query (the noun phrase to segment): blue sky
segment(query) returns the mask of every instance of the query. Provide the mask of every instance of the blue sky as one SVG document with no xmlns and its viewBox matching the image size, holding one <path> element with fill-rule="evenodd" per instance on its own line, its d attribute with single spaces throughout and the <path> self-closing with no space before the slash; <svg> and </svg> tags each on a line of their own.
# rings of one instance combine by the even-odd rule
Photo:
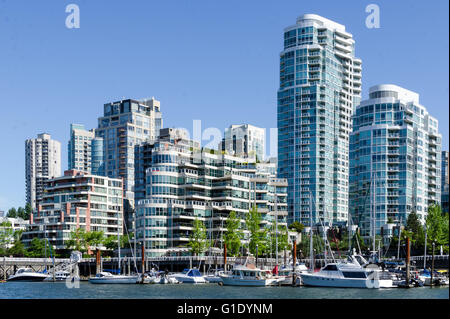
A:
<svg viewBox="0 0 450 319">
<path fill-rule="evenodd" d="M 421 102 L 439 121 L 440 131 L 443 135 L 443 149 L 448 150 L 449 74 L 449 34 L 448 1 L 383 1 L 377 0 L 319 1 L 187 0 L 151 1 L 62 0 L 44 1 L 0 0 L 0 210 L 6 210 L 13 206 L 23 206 L 25 201 L 24 141 L 45 131 L 62 143 L 62 169 L 67 169 L 67 145 L 70 123 L 83 123 L 89 128 L 95 128 L 104 103 L 125 98 L 139 99 L 153 96 L 160 100 L 165 126 L 192 128 L 192 119 L 201 119 L 203 126 L 223 129 L 229 125 L 247 122 L 267 129 L 276 127 L 276 94 L 279 82 L 279 55 L 283 45 L 283 29 L 295 23 L 297 16 L 306 13 L 315 13 L 345 25 L 356 41 L 356 55 L 363 60 L 363 99 L 367 98 L 368 87 L 382 83 L 393 83 L 419 93 Z M 76 3 L 80 9 L 80 29 L 68 29 L 65 25 L 67 4 Z M 373 3 L 380 7 L 380 29 L 368 29 L 365 25 L 367 5 Z"/>
</svg>

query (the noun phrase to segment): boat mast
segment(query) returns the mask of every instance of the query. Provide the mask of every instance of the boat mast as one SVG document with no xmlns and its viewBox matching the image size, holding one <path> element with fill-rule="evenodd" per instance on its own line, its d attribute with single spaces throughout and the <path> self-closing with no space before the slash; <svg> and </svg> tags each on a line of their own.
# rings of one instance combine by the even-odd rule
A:
<svg viewBox="0 0 450 319">
<path fill-rule="evenodd" d="M 277 190 L 275 185 L 275 223 L 276 247 L 276 265 L 278 268 L 278 227 L 277 225 L 278 215 L 277 208 L 278 210 L 277 203 Z M 294 266 L 295 268 L 295 265 Z"/>
<path fill-rule="evenodd" d="M 373 184 L 372 189 L 373 195 L 372 193 L 373 201 L 372 221 L 372 226 L 373 244 L 373 254 L 375 254 L 376 250 L 376 207 L 376 191 L 375 172 L 373 175 Z"/>
<path fill-rule="evenodd" d="M 348 215 L 349 218 L 348 219 L 349 230 L 348 228 L 348 247 L 350 254 L 351 252 L 351 233 L 352 235 L 351 226 L 351 221 L 352 221 L 350 213 Z"/>
<path fill-rule="evenodd" d="M 426 268 L 426 264 L 427 248 L 427 228 L 425 224 L 425 240 L 424 247 L 425 245 L 424 250 L 424 265 L 423 267 L 425 271 Z"/>
<path fill-rule="evenodd" d="M 117 212 L 117 230 L 118 246 L 118 271 L 119 275 L 121 273 L 120 250 L 120 241 L 119 224 L 119 209 Z"/>
<path fill-rule="evenodd" d="M 312 226 L 313 228 L 312 209 L 312 194 L 310 190 L 309 192 L 310 198 L 309 202 L 310 218 L 310 257 L 311 261 L 310 263 L 311 271 L 314 272 L 313 257 L 313 231 Z"/>
</svg>

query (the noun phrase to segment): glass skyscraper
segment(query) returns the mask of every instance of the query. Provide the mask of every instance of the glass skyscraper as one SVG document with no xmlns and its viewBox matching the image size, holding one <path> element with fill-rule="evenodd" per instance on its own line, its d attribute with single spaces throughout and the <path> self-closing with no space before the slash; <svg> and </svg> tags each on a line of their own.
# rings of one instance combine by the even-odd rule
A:
<svg viewBox="0 0 450 319">
<path fill-rule="evenodd" d="M 310 225 L 310 194 L 313 198 L 311 203 L 313 225 L 323 221 L 327 223 L 346 223 L 348 218 L 349 138 L 352 128 L 351 118 L 355 107 L 360 102 L 361 88 L 361 60 L 355 57 L 355 42 L 350 34 L 346 32 L 344 26 L 314 14 L 307 14 L 297 18 L 297 23 L 284 29 L 284 49 L 280 55 L 280 86 L 278 93 L 277 123 L 278 127 L 278 177 L 288 179 L 288 202 L 289 222 L 298 221 L 306 225 Z"/>
<path fill-rule="evenodd" d="M 388 221 L 405 224 L 409 213 L 415 211 L 423 224 L 426 218 L 428 206 L 434 203 L 439 204 L 441 200 L 441 136 L 438 132 L 438 121 L 428 113 L 424 106 L 420 106 L 418 94 L 394 85 L 378 85 L 369 89 L 369 100 L 365 100 L 357 107 L 354 117 L 350 145 L 350 213 L 354 223 L 358 224 L 361 229 L 361 236 L 373 236 L 372 228 L 378 236 L 381 229 Z"/>
</svg>

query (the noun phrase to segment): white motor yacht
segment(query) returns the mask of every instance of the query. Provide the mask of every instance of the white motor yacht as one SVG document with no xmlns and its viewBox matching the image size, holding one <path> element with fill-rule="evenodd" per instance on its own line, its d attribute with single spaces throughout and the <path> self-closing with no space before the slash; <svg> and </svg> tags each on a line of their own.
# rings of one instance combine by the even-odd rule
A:
<svg viewBox="0 0 450 319">
<path fill-rule="evenodd" d="M 168 279 L 173 278 L 180 282 L 185 283 L 200 284 L 207 283 L 207 281 L 204 276 L 202 276 L 197 268 L 194 268 L 190 269 L 184 269 L 183 272 L 179 273 L 172 274 L 168 276 Z"/>
<path fill-rule="evenodd" d="M 140 276 L 136 275 L 114 275 L 108 272 L 101 272 L 95 275 L 95 277 L 91 277 L 89 278 L 89 282 L 95 284 L 136 284 Z"/>
<path fill-rule="evenodd" d="M 284 279 L 284 277 L 274 277 L 269 274 L 264 270 L 258 268 L 250 267 L 242 265 L 239 265 L 234 267 L 230 274 L 225 274 L 227 273 L 220 274 L 220 278 L 222 279 L 223 285 L 232 286 L 267 286 L 276 285 Z"/>
<path fill-rule="evenodd" d="M 364 268 L 358 261 L 363 262 L 367 267 L 365 259 L 361 256 L 352 255 L 348 257 L 347 262 L 330 263 L 324 266 L 319 272 L 311 273 L 304 273 L 300 274 L 303 284 L 308 286 L 325 287 L 358 288 L 388 288 L 393 287 L 393 282 L 391 278 L 382 278 L 380 270 L 370 267 Z"/>
<path fill-rule="evenodd" d="M 33 269 L 29 268 L 19 268 L 15 274 L 10 276 L 7 280 L 8 281 L 18 281 L 39 282 L 43 281 L 48 277 L 48 273 L 43 273 L 35 272 Z"/>
</svg>

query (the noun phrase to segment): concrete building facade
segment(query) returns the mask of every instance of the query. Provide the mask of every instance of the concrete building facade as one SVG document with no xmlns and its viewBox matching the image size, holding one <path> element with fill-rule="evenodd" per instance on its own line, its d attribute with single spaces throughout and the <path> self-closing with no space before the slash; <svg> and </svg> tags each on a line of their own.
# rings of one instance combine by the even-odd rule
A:
<svg viewBox="0 0 450 319">
<path fill-rule="evenodd" d="M 51 178 L 57 177 L 61 175 L 61 142 L 51 139 L 51 134 L 43 133 L 38 135 L 37 138 L 31 139 L 27 139 L 25 142 L 25 162 L 26 194 L 26 202 L 30 204 L 33 210 L 37 209 L 38 202 L 41 200 L 43 193 L 45 181 Z"/>
</svg>

